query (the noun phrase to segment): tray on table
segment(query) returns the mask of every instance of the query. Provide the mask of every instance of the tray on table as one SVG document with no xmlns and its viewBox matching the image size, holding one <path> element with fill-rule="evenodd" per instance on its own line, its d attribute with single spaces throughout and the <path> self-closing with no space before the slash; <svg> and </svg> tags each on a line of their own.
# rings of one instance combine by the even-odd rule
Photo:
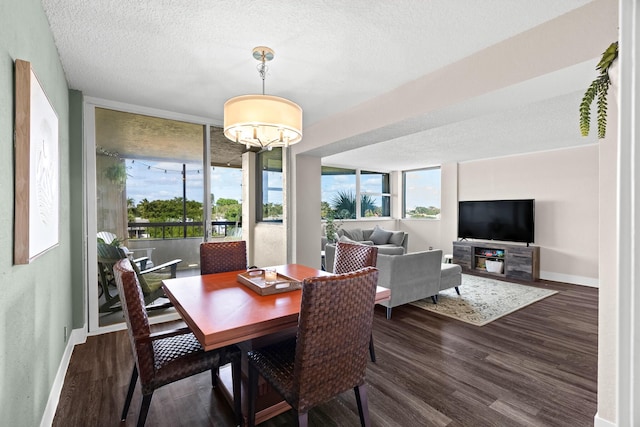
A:
<svg viewBox="0 0 640 427">
<path fill-rule="evenodd" d="M 276 281 L 269 283 L 266 282 L 264 276 L 264 270 L 260 269 L 254 269 L 238 274 L 237 277 L 238 281 L 255 292 L 263 296 L 287 292 L 303 288 L 301 282 L 295 280 L 279 273 L 277 273 Z"/>
</svg>

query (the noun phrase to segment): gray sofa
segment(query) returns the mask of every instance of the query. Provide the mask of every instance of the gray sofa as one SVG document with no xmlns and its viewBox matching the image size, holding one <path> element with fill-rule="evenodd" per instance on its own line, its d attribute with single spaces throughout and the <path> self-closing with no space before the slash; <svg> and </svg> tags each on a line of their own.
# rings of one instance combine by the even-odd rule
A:
<svg viewBox="0 0 640 427">
<path fill-rule="evenodd" d="M 442 264 L 442 250 L 433 250 L 399 255 L 389 255 L 379 254 L 377 258 L 377 267 L 379 271 L 378 285 L 389 288 L 392 292 L 389 300 L 379 303 L 387 308 L 386 317 L 390 320 L 393 307 L 430 297 L 436 304 L 439 291 L 453 287 L 460 293 L 458 287 L 461 283 L 461 266 L 454 264 Z"/>
<path fill-rule="evenodd" d="M 378 250 L 378 254 L 395 255 L 403 254 L 407 252 L 408 244 L 408 234 L 403 231 L 394 231 L 382 229 L 376 226 L 375 228 L 367 229 L 338 230 L 339 237 L 338 241 L 354 242 L 362 244 L 377 246 Z M 333 272 L 334 261 L 335 257 L 335 243 L 327 243 L 326 237 L 322 237 L 322 247 L 325 252 L 325 262 L 324 266 L 326 271 Z"/>
</svg>

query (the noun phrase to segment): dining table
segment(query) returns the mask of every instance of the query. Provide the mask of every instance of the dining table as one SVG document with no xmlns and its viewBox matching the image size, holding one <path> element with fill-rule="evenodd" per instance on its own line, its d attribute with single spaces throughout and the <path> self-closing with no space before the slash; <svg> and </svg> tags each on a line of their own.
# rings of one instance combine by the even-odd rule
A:
<svg viewBox="0 0 640 427">
<path fill-rule="evenodd" d="M 163 287 L 165 294 L 205 350 L 210 350 L 233 344 L 238 345 L 243 352 L 243 384 L 242 389 L 243 413 L 246 414 L 246 375 L 247 369 L 246 352 L 285 337 L 295 335 L 300 307 L 302 293 L 301 289 L 267 295 L 262 295 L 239 280 L 238 276 L 247 270 L 183 277 L 163 280 Z M 256 422 L 260 423 L 291 408 L 261 380 L 257 405 Z M 328 276 L 333 274 L 300 264 L 286 264 L 272 267 L 276 269 L 277 274 L 291 280 L 301 282 L 306 278 Z M 232 401 L 231 370 L 228 366 L 220 370 L 220 387 L 226 398 Z M 377 286 L 375 303 L 390 299 L 390 289 Z"/>
</svg>

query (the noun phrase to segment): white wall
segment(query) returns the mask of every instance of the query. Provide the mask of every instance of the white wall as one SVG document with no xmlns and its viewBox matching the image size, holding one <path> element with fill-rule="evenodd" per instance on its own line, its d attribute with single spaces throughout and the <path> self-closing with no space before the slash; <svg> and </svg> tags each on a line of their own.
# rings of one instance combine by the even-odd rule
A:
<svg viewBox="0 0 640 427">
<path fill-rule="evenodd" d="M 284 223 L 276 223 L 260 222 L 255 225 L 254 232 L 254 239 L 253 243 L 254 249 L 252 260 L 253 265 L 260 267 L 287 264 L 286 255 L 286 229 Z"/>
<path fill-rule="evenodd" d="M 609 96 L 607 137 L 599 143 L 599 192 L 600 196 L 599 217 L 599 257 L 601 261 L 599 265 L 599 281 L 598 356 L 598 407 L 597 420 L 607 420 L 612 421 L 616 419 L 616 382 L 617 358 L 616 343 L 618 336 L 615 313 L 619 310 L 617 302 L 618 296 L 617 284 L 618 280 L 617 269 L 618 252 L 617 239 L 617 179 L 618 175 L 617 160 L 618 145 L 617 140 L 618 133 L 616 127 L 612 125 L 617 122 L 617 110 L 614 100 Z"/>
<path fill-rule="evenodd" d="M 535 227 L 535 244 L 541 247 L 540 278 L 593 286 L 598 286 L 599 241 L 598 237 L 599 221 L 598 145 L 589 145 L 583 147 L 486 160 L 461 163 L 458 170 L 459 200 L 508 199 L 519 199 L 532 198 L 536 200 Z"/>
<path fill-rule="evenodd" d="M 441 220 L 402 219 L 398 223 L 398 228 L 409 233 L 409 252 L 426 250 L 430 247 L 442 249 L 444 253 L 452 253 L 452 242 L 457 238 L 457 200 L 516 199 L 532 198 L 536 200 L 535 244 L 541 247 L 541 278 L 598 287 L 599 269 L 599 165 L 597 144 L 582 147 L 500 158 L 442 165 Z"/>
<path fill-rule="evenodd" d="M 292 174 L 291 191 L 293 203 L 288 204 L 287 208 L 290 213 L 292 230 L 291 251 L 289 261 L 320 269 L 321 258 L 320 254 L 321 248 L 320 242 L 321 228 L 320 222 L 321 178 L 321 165 L 320 158 L 316 157 L 299 155 L 292 166 Z"/>
</svg>

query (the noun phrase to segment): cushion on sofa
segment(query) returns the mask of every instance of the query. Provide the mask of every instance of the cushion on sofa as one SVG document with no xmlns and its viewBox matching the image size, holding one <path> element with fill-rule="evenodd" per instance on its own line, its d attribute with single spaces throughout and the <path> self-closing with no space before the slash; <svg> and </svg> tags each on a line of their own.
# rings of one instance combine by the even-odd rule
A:
<svg viewBox="0 0 640 427">
<path fill-rule="evenodd" d="M 441 271 L 440 290 L 448 289 L 453 287 L 457 287 L 461 285 L 461 276 L 462 270 L 460 265 L 447 263 L 441 263 Z"/>
<path fill-rule="evenodd" d="M 403 242 L 405 234 L 404 231 L 393 231 L 388 241 L 389 244 L 393 244 L 399 246 L 401 246 Z"/>
<path fill-rule="evenodd" d="M 389 244 L 385 245 L 376 245 L 378 248 L 378 253 L 380 254 L 393 255 L 401 255 L 405 253 L 403 247 Z"/>
<path fill-rule="evenodd" d="M 362 241 L 357 241 L 350 238 L 345 235 L 343 235 L 337 240 L 340 242 L 344 242 L 353 244 L 368 245 L 372 242 Z"/>
<path fill-rule="evenodd" d="M 354 241 L 360 241 L 364 240 L 362 229 L 358 228 L 354 228 L 354 229 L 347 230 L 343 230 L 343 235 Z"/>
<path fill-rule="evenodd" d="M 369 239 L 374 242 L 375 245 L 380 245 L 387 244 L 390 238 L 394 232 L 382 229 L 378 226 L 375 227 Z"/>
</svg>

